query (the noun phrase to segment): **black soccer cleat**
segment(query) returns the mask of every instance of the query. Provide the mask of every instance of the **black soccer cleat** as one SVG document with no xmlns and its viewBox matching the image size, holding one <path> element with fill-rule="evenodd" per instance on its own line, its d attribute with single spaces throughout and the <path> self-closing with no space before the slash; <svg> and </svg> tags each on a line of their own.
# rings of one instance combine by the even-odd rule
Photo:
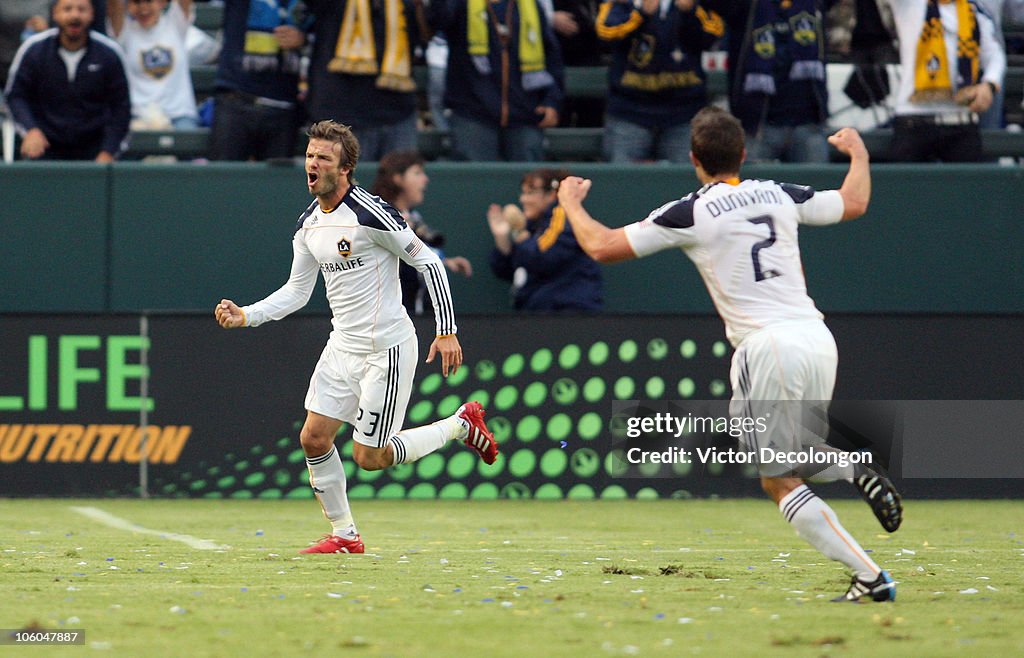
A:
<svg viewBox="0 0 1024 658">
<path fill-rule="evenodd" d="M 882 570 L 874 581 L 867 582 L 859 580 L 855 575 L 847 592 L 842 595 L 832 599 L 832 602 L 848 602 L 857 603 L 870 601 L 877 602 L 895 601 L 896 595 L 896 583 L 887 571 Z"/>
<path fill-rule="evenodd" d="M 901 526 L 903 509 L 900 495 L 890 480 L 886 476 L 867 468 L 865 473 L 856 477 L 854 481 L 854 485 L 871 508 L 874 514 L 884 529 L 890 533 L 894 532 Z"/>
</svg>

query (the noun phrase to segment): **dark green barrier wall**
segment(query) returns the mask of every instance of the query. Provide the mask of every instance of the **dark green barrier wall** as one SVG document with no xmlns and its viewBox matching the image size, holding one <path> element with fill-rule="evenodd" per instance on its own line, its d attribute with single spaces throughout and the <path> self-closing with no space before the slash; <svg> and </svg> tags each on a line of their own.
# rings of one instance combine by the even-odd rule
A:
<svg viewBox="0 0 1024 658">
<path fill-rule="evenodd" d="M 290 238 L 295 218 L 307 204 L 302 168 L 259 164 L 163 165 L 118 164 L 111 167 L 18 163 L 0 168 L 4 234 L 0 244 L 0 311 L 207 309 L 223 295 L 245 304 L 266 295 L 286 279 L 290 261 Z M 951 312 L 1024 312 L 1024 281 L 1020 245 L 1024 243 L 1024 169 L 989 166 L 925 167 L 882 165 L 874 167 L 874 196 L 869 215 L 851 224 L 802 231 L 809 290 L 824 310 L 858 312 L 938 311 Z M 434 163 L 427 166 L 431 181 L 422 211 L 428 222 L 448 235 L 447 254 L 468 256 L 477 270 L 472 279 L 452 278 L 458 310 L 480 312 L 509 310 L 507 284 L 492 277 L 486 259 L 492 244 L 484 216 L 488 203 L 516 202 L 523 165 Z M 678 253 L 663 253 L 646 260 L 607 268 L 607 309 L 630 312 L 701 312 L 711 310 L 704 287 L 692 266 Z M 595 181 L 588 206 L 594 215 L 616 226 L 638 219 L 660 204 L 694 190 L 698 184 L 689 168 L 665 166 L 640 167 L 588 164 L 575 169 Z M 840 185 L 846 168 L 835 166 L 749 167 L 744 174 L 829 188 Z M 358 171 L 361 184 L 371 185 L 375 167 L 366 163 Z M 319 291 L 310 307 L 327 308 Z"/>
<path fill-rule="evenodd" d="M 114 170 L 112 189 L 112 235 L 111 268 L 114 284 L 111 297 L 111 310 L 210 308 L 224 295 L 248 303 L 279 287 L 287 278 L 292 255 L 291 242 L 296 218 L 309 202 L 301 169 L 289 166 L 145 166 L 117 165 Z"/>
<path fill-rule="evenodd" d="M 81 310 L 100 311 L 107 307 L 107 271 L 109 199 L 108 184 L 110 179 L 108 168 L 91 164 L 54 166 L 28 164 L 0 166 L 0 311 L 28 310 L 49 311 Z"/>
</svg>

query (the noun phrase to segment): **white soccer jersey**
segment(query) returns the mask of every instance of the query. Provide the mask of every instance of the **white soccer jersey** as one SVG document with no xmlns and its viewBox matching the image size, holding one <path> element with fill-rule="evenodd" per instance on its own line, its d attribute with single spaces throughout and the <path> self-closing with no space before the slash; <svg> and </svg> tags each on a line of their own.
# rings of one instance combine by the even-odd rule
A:
<svg viewBox="0 0 1024 658">
<path fill-rule="evenodd" d="M 671 247 L 681 248 L 696 265 L 725 324 L 728 338 L 735 348 L 750 332 L 773 323 L 801 319 L 823 319 L 807 292 L 797 240 L 798 224 L 824 225 L 840 221 L 845 206 L 838 191 L 815 192 L 812 188 L 759 180 L 746 180 L 736 185 L 721 182 L 708 185 L 696 192 L 656 209 L 645 219 L 625 227 L 625 233 L 638 258 Z"/>
<path fill-rule="evenodd" d="M 261 301 L 243 308 L 248 326 L 257 326 L 269 320 L 278 320 L 303 307 L 312 295 L 318 271 L 323 274 L 328 302 L 333 314 L 331 340 L 343 351 L 366 353 L 386 350 L 414 335 L 414 327 L 402 303 L 398 273 L 399 257 L 423 273 L 434 308 L 437 335 L 455 334 L 457 330 L 448 279 L 442 262 L 408 227 L 398 211 L 361 187 L 353 186 L 333 211 L 325 213 L 314 200 L 299 219 L 293 241 L 293 260 L 290 277 L 285 285 Z"/>
</svg>

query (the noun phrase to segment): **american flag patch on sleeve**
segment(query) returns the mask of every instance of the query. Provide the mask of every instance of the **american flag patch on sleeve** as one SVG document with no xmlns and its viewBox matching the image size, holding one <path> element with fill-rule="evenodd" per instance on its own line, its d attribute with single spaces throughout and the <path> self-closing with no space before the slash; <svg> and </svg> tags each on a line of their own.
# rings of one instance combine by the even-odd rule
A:
<svg viewBox="0 0 1024 658">
<path fill-rule="evenodd" d="M 423 247 L 424 243 L 418 238 L 414 237 L 407 245 L 404 249 L 409 256 L 413 257 L 417 255 Z"/>
</svg>

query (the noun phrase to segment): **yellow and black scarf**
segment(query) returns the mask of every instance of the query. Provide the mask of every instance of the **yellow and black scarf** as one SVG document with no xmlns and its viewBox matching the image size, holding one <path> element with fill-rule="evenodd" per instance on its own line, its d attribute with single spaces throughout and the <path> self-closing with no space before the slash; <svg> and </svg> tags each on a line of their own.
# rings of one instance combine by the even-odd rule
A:
<svg viewBox="0 0 1024 658">
<path fill-rule="evenodd" d="M 553 79 L 547 71 L 542 30 L 537 0 L 508 0 L 509 4 L 514 4 L 518 11 L 518 55 L 523 89 L 532 90 L 547 86 L 553 83 Z M 492 11 L 489 7 L 490 0 L 468 0 L 467 33 L 469 52 L 475 67 L 479 73 L 487 75 L 491 73 L 489 39 L 490 33 L 489 26 Z M 497 24 L 496 29 L 511 29 L 511 25 Z"/>
<path fill-rule="evenodd" d="M 929 0 L 926 11 L 925 21 L 918 43 L 915 68 L 915 88 L 910 100 L 916 103 L 924 103 L 951 100 L 954 96 L 954 82 L 948 60 L 943 28 L 939 11 L 939 0 Z M 980 33 L 975 8 L 969 0 L 950 0 L 956 3 L 957 19 L 957 52 L 956 81 L 958 87 L 976 84 L 980 75 Z"/>
<path fill-rule="evenodd" d="M 385 14 L 385 43 L 382 61 L 378 67 L 370 0 L 348 0 L 339 33 L 334 56 L 328 64 L 328 71 L 358 75 L 379 75 L 376 81 L 376 87 L 403 92 L 414 92 L 416 88 L 412 75 L 410 51 L 405 10 L 402 0 L 384 0 Z"/>
</svg>

